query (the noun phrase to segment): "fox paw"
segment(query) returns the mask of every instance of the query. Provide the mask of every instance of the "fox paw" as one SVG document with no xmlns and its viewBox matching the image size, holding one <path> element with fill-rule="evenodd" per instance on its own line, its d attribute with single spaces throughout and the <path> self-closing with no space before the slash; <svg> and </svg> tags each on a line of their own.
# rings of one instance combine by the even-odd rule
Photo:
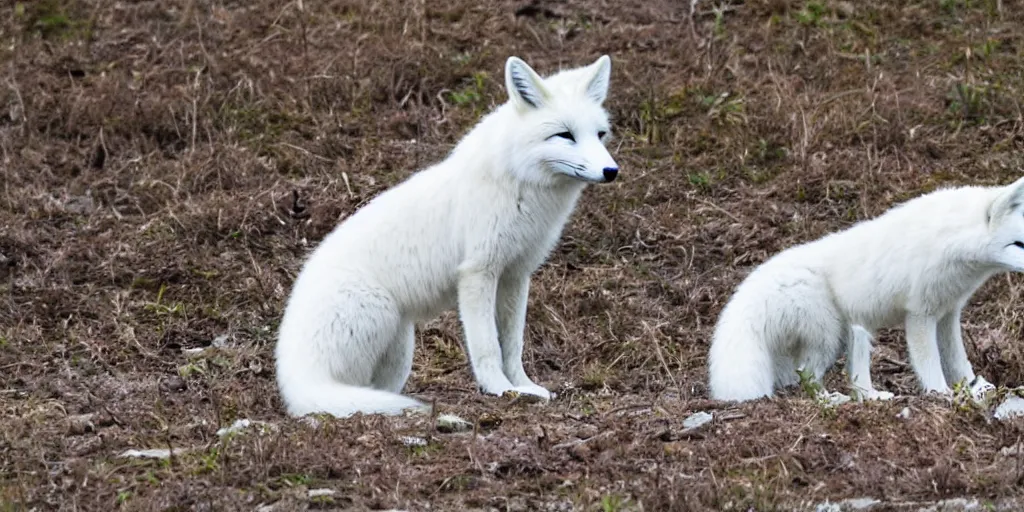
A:
<svg viewBox="0 0 1024 512">
<path fill-rule="evenodd" d="M 980 375 L 970 382 L 969 387 L 971 394 L 975 401 L 981 401 L 991 392 L 995 391 L 996 387 L 981 376 Z"/>
<path fill-rule="evenodd" d="M 821 390 L 818 394 L 818 400 L 823 403 L 830 406 L 837 406 L 851 401 L 852 400 L 850 396 L 837 392 L 829 392 L 825 390 Z"/>
<path fill-rule="evenodd" d="M 871 389 L 865 390 L 859 389 L 854 393 L 860 401 L 869 400 L 887 401 L 892 399 L 896 396 L 890 392 Z"/>
<path fill-rule="evenodd" d="M 503 392 L 501 396 L 512 397 L 531 402 L 535 402 L 548 401 L 552 398 L 552 394 L 546 388 L 533 384 L 529 385 L 517 386 Z"/>
</svg>

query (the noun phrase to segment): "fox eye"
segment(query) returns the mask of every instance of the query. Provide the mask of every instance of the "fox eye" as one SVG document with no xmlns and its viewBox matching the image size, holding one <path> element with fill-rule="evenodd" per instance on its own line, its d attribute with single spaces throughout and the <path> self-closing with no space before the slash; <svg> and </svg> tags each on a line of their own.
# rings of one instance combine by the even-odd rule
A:
<svg viewBox="0 0 1024 512">
<path fill-rule="evenodd" d="M 607 133 L 606 131 L 599 131 L 598 134 L 597 133 L 599 139 L 603 139 Z"/>
<path fill-rule="evenodd" d="M 564 131 L 566 132 L 561 132 L 554 135 L 554 137 L 558 137 L 563 138 L 570 141 L 575 142 L 575 139 L 572 133 L 568 131 Z"/>
</svg>

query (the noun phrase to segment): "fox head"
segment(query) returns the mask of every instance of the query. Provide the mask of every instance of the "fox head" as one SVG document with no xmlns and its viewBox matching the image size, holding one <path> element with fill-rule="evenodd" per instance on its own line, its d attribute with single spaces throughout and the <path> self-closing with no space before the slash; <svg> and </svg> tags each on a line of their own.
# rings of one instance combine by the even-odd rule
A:
<svg viewBox="0 0 1024 512">
<path fill-rule="evenodd" d="M 531 67 L 517 57 L 509 57 L 505 67 L 505 81 L 510 100 L 506 108 L 512 110 L 508 114 L 517 118 L 505 135 L 509 139 L 510 157 L 514 162 L 513 168 L 522 180 L 544 184 L 567 180 L 589 183 L 605 183 L 613 181 L 618 176 L 619 168 L 605 146 L 611 136 L 608 114 L 602 106 L 609 88 L 611 61 L 606 54 L 588 66 L 564 71 L 545 78 L 540 77 Z"/>
<path fill-rule="evenodd" d="M 997 193 L 988 210 L 988 222 L 990 237 L 989 250 L 995 263 L 1009 270 L 1020 272 L 1024 271 L 1024 177 L 1009 185 L 997 188 Z"/>
</svg>

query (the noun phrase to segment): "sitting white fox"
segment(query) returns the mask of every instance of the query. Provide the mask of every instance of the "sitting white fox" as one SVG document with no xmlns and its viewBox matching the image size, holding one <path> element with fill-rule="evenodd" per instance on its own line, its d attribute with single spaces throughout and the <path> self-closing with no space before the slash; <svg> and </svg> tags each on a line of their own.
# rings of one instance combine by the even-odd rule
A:
<svg viewBox="0 0 1024 512">
<path fill-rule="evenodd" d="M 281 323 L 276 351 L 276 380 L 289 413 L 296 416 L 322 411 L 342 418 L 358 412 L 398 414 L 407 409 L 427 410 L 426 404 L 400 394 L 411 371 L 414 347 L 414 325 L 457 306 L 464 331 L 465 344 L 476 381 L 484 393 L 499 395 L 509 390 L 550 400 L 550 392 L 532 381 L 523 370 L 522 352 L 529 279 L 551 252 L 587 183 L 611 183 L 620 170 L 605 146 L 609 136 L 609 117 L 602 105 L 609 87 L 611 60 L 604 55 L 593 64 L 542 78 L 516 56 L 506 60 L 505 83 L 510 99 L 482 119 L 442 162 L 423 170 L 372 200 L 333 230 L 307 260 L 297 279 Z"/>
<path fill-rule="evenodd" d="M 740 285 L 719 316 L 709 354 L 709 386 L 712 399 L 743 401 L 771 395 L 775 389 L 798 383 L 800 368 L 818 381 L 847 348 L 849 377 L 855 394 L 862 398 L 888 399 L 894 395 L 873 389 L 869 373 L 870 338 L 876 330 L 904 324 L 910 362 L 923 391 L 949 394 L 954 383 L 967 382 L 976 397 L 994 387 L 974 372 L 965 352 L 960 331 L 961 310 L 972 295 L 988 278 L 1005 271 L 1024 271 L 1024 178 L 1004 187 L 964 187 L 939 190 L 908 201 L 871 220 L 814 241 L 782 251 L 754 270 Z"/>
</svg>

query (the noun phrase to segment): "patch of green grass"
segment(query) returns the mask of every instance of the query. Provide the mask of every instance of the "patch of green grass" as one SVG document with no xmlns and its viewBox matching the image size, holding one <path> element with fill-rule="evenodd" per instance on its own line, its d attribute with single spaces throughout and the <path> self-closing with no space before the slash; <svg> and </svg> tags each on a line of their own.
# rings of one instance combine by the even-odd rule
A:
<svg viewBox="0 0 1024 512">
<path fill-rule="evenodd" d="M 183 378 L 188 378 L 197 375 L 205 375 L 207 372 L 207 364 L 205 359 L 198 359 L 195 361 L 191 361 L 183 365 L 178 367 L 178 374 Z"/>
<path fill-rule="evenodd" d="M 117 493 L 116 501 L 118 506 L 122 506 L 129 501 L 132 495 L 131 491 L 127 490 L 124 490 Z"/>
<path fill-rule="evenodd" d="M 460 492 L 473 489 L 479 485 L 475 477 L 470 475 L 461 474 L 447 478 L 441 485 L 441 490 L 449 492 L 455 491 Z"/>
<path fill-rule="evenodd" d="M 616 494 L 603 495 L 600 501 L 601 511 L 604 512 L 618 512 L 623 511 L 630 500 L 626 497 Z"/>
<path fill-rule="evenodd" d="M 199 466 L 195 471 L 196 474 L 215 473 L 219 468 L 219 464 L 220 450 L 218 446 L 214 445 L 207 451 L 199 455 Z"/>
<path fill-rule="evenodd" d="M 987 38 L 986 41 L 972 50 L 973 54 L 980 56 L 983 59 L 987 59 L 997 52 L 1001 44 L 999 40 L 991 38 Z"/>
<path fill-rule="evenodd" d="M 474 112 L 483 107 L 486 90 L 486 81 L 488 76 L 486 72 L 478 71 L 464 81 L 463 86 L 458 90 L 447 93 L 449 101 L 458 106 L 470 106 L 474 107 Z"/>
<path fill-rule="evenodd" d="M 745 111 L 745 100 L 741 97 L 732 96 L 730 92 L 724 92 L 714 95 L 704 95 L 699 98 L 699 102 L 702 107 L 706 109 L 706 115 L 711 119 L 713 123 L 721 125 L 741 125 L 746 123 L 747 119 Z"/>
<path fill-rule="evenodd" d="M 975 121 L 984 122 L 983 113 L 986 109 L 989 98 L 990 92 L 985 86 L 966 83 L 956 83 L 947 95 L 948 105 L 947 111 L 965 121 Z"/>
<path fill-rule="evenodd" d="M 425 457 L 438 452 L 444 447 L 438 442 L 432 439 L 427 439 L 425 445 L 417 444 L 413 444 L 405 445 L 411 455 L 415 457 Z"/>
<path fill-rule="evenodd" d="M 225 103 L 219 108 L 217 121 L 219 129 L 236 133 L 240 139 L 247 142 L 258 141 L 276 141 L 283 133 L 296 129 L 303 121 L 298 115 L 283 111 L 279 111 L 257 103 L 250 103 L 235 105 Z"/>
<path fill-rule="evenodd" d="M 817 1 L 811 1 L 804 5 L 804 7 L 795 13 L 795 18 L 801 25 L 810 26 L 820 26 L 823 22 L 823 18 L 828 14 L 828 10 L 825 5 Z"/>
<path fill-rule="evenodd" d="M 598 363 L 593 363 L 584 370 L 581 380 L 580 387 L 590 391 L 603 389 L 614 379 L 614 375 L 611 369 L 604 366 Z"/>
<path fill-rule="evenodd" d="M 713 32 L 716 39 L 723 39 L 726 35 L 724 11 L 721 7 L 715 7 L 713 10 L 715 18 L 714 17 Z"/>
<path fill-rule="evenodd" d="M 179 302 L 174 302 L 169 305 L 161 303 L 166 289 L 166 285 L 162 284 L 158 291 L 157 297 L 155 302 L 146 304 L 144 307 L 145 310 L 152 312 L 159 316 L 162 315 L 179 315 L 184 316 L 185 312 L 185 307 L 183 303 Z"/>
<path fill-rule="evenodd" d="M 25 32 L 37 34 L 45 39 L 70 39 L 88 37 L 91 33 L 91 23 L 87 20 L 79 19 L 68 7 L 66 3 L 59 0 L 38 0 L 30 2 L 15 2 L 14 7 L 14 18 L 20 21 Z"/>
<path fill-rule="evenodd" d="M 996 17 L 999 15 L 999 0 L 939 0 L 938 4 L 940 11 L 948 15 L 955 15 L 962 11 L 977 10 L 984 11 L 987 16 Z"/>
<path fill-rule="evenodd" d="M 715 183 L 726 177 L 726 172 L 722 169 L 718 169 L 713 172 L 707 170 L 690 173 L 687 176 L 691 185 L 702 191 L 709 191 Z"/>
<path fill-rule="evenodd" d="M 801 388 L 809 398 L 816 399 L 818 398 L 823 390 L 823 388 L 820 383 L 814 377 L 812 371 L 805 369 L 798 369 L 797 373 L 799 377 L 799 381 Z"/>
<path fill-rule="evenodd" d="M 287 473 L 289 474 L 284 474 L 279 477 L 280 482 L 285 486 L 289 487 L 302 486 L 308 487 L 314 482 L 313 477 L 305 474 L 297 474 Z"/>
</svg>

